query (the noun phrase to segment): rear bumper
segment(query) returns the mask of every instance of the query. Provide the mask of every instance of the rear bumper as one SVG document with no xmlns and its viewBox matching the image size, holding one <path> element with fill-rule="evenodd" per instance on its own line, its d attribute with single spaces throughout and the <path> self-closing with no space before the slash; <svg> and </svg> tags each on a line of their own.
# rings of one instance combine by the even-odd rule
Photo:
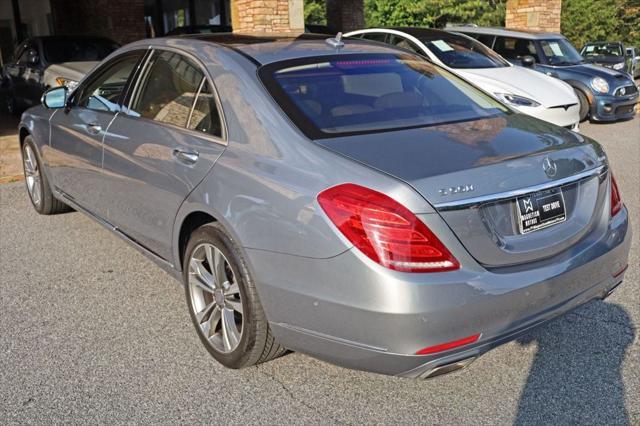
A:
<svg viewBox="0 0 640 426">
<path fill-rule="evenodd" d="M 639 96 L 637 93 L 632 96 L 623 97 L 607 96 L 596 96 L 591 108 L 590 115 L 591 119 L 597 121 L 615 121 L 634 117 L 637 108 L 636 105 L 638 102 Z"/>
<path fill-rule="evenodd" d="M 626 208 L 611 221 L 607 234 L 596 240 L 584 239 L 561 256 L 524 267 L 512 267 L 489 271 L 472 264 L 469 258 L 458 257 L 464 267 L 459 271 L 437 274 L 406 274 L 385 270 L 368 262 L 352 249 L 331 259 L 312 259 L 248 249 L 247 253 L 264 307 L 274 333 L 284 346 L 345 367 L 407 377 L 426 377 L 439 367 L 460 361 L 466 362 L 505 342 L 514 339 L 528 330 L 594 299 L 603 298 L 623 280 L 624 272 L 616 275 L 627 263 L 631 237 Z M 482 332 L 479 342 L 459 348 L 430 355 L 413 355 L 422 348 L 456 340 Z M 455 246 L 453 253 L 460 253 Z"/>
</svg>

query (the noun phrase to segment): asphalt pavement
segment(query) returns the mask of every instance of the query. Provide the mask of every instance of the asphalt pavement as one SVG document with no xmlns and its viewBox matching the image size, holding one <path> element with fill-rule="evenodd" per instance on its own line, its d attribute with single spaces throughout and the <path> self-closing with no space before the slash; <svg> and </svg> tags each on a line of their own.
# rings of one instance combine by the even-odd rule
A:
<svg viewBox="0 0 640 426">
<path fill-rule="evenodd" d="M 371 423 L 502 424 L 640 424 L 640 347 L 638 337 L 640 318 L 640 117 L 630 121 L 608 125 L 582 124 L 582 132 L 602 142 L 608 153 L 625 202 L 631 213 L 635 234 L 629 267 L 624 284 L 606 301 L 593 302 L 481 357 L 466 370 L 426 381 L 404 379 L 348 370 L 295 353 L 262 365 L 238 371 L 225 369 L 215 362 L 200 343 L 188 317 L 183 291 L 179 284 L 115 236 L 78 212 L 48 217 L 37 215 L 30 205 L 22 183 L 0 184 L 0 424 L 170 423 L 353 424 Z"/>
</svg>

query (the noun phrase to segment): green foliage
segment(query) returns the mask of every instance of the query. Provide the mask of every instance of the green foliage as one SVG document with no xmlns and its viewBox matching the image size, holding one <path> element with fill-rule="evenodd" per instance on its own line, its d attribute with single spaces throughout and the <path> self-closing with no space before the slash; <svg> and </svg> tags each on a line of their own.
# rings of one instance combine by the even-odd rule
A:
<svg viewBox="0 0 640 426">
<path fill-rule="evenodd" d="M 326 25 L 326 9 L 324 0 L 304 0 L 304 15 L 305 23 L 311 24 L 315 24 Z"/>
<path fill-rule="evenodd" d="M 563 0 L 561 21 L 562 33 L 579 49 L 588 41 L 622 41 L 626 44 L 640 47 L 640 0 Z"/>
<path fill-rule="evenodd" d="M 483 26 L 495 26 L 504 24 L 506 0 L 423 0 L 419 1 L 411 0 L 364 0 L 365 10 L 365 21 L 367 27 L 386 26 L 409 26 L 444 27 L 446 23 L 459 24 L 472 23 Z"/>
</svg>

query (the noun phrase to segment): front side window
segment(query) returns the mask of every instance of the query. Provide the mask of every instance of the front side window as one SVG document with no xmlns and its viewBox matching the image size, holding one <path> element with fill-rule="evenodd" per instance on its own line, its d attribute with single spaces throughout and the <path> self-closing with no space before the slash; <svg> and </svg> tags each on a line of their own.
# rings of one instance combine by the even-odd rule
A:
<svg viewBox="0 0 640 426">
<path fill-rule="evenodd" d="M 155 52 L 150 61 L 147 72 L 143 79 L 140 90 L 134 95 L 129 113 L 135 115 L 161 122 L 181 127 L 187 127 L 189 116 L 198 91 L 204 79 L 204 74 L 196 64 L 188 58 L 180 54 L 168 51 Z"/>
<path fill-rule="evenodd" d="M 493 49 L 494 50 L 505 58 L 511 60 L 520 60 L 525 56 L 532 56 L 539 63 L 539 58 L 537 50 L 533 41 L 529 40 L 507 37 L 497 37 L 494 44 Z"/>
<path fill-rule="evenodd" d="M 450 73 L 414 55 L 376 54 L 356 54 L 310 58 L 280 62 L 263 66 L 259 71 L 260 78 L 283 110 L 310 139 L 414 127 L 420 127 L 458 121 L 468 121 L 507 113 L 508 109 L 487 95 Z"/>
<path fill-rule="evenodd" d="M 567 65 L 575 65 L 583 62 L 583 58 L 569 42 L 565 39 L 552 39 L 550 40 L 541 40 L 540 43 L 541 49 L 549 64 L 552 65 L 562 66 Z"/>
<path fill-rule="evenodd" d="M 483 44 L 473 39 L 458 35 L 449 35 L 439 34 L 420 38 L 427 48 L 441 61 L 450 68 L 463 69 L 492 68 L 506 67 L 510 65 L 497 54 Z"/>
<path fill-rule="evenodd" d="M 80 87 L 77 91 L 74 103 L 79 106 L 98 111 L 117 112 L 119 109 L 118 103 L 128 81 L 143 53 L 128 54 L 120 59 L 115 59 L 104 71 L 100 72 L 97 78 L 89 80 L 88 84 Z"/>
</svg>

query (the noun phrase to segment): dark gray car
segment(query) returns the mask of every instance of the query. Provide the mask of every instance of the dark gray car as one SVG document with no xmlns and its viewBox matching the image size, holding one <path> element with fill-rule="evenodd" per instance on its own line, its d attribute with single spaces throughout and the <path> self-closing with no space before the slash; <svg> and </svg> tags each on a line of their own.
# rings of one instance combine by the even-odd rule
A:
<svg viewBox="0 0 640 426">
<path fill-rule="evenodd" d="M 22 116 L 20 135 L 28 191 L 36 211 L 46 215 L 73 208 L 94 218 L 185 284 L 187 304 L 200 339 L 215 358 L 227 367 L 239 368 L 269 360 L 290 349 L 353 368 L 409 377 L 430 377 L 464 367 L 484 352 L 588 301 L 605 297 L 624 279 L 631 238 L 628 216 L 601 146 L 576 133 L 515 112 L 458 77 L 410 52 L 366 41 L 315 38 L 259 38 L 227 35 L 145 40 L 128 45 L 110 56 L 70 93 L 63 87 L 47 92 L 43 106 L 31 109 Z"/>
</svg>

